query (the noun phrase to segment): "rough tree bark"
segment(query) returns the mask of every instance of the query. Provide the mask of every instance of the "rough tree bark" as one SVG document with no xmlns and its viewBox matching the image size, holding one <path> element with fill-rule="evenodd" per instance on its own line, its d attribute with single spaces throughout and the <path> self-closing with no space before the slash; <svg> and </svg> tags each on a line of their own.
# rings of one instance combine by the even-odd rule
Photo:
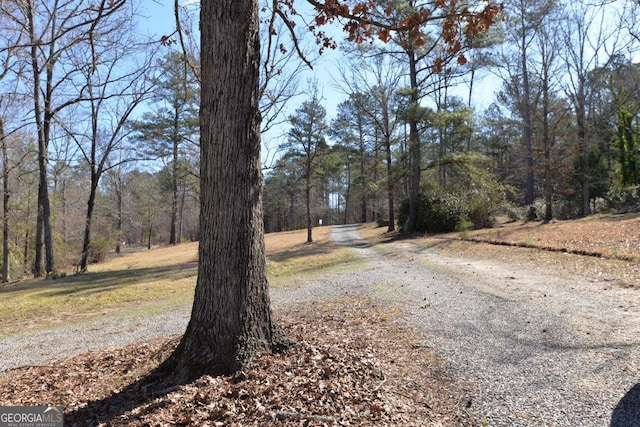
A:
<svg viewBox="0 0 640 427">
<path fill-rule="evenodd" d="M 168 375 L 167 383 L 181 383 L 205 374 L 227 374 L 243 368 L 257 353 L 274 351 L 291 343 L 275 324 L 271 311 L 266 274 L 262 202 L 262 181 L 260 159 L 260 118 L 258 100 L 259 43 L 258 38 L 258 0 L 223 0 L 215 2 L 202 2 L 201 17 L 201 40 L 202 92 L 200 113 L 201 125 L 201 196 L 199 270 L 190 322 L 180 344 L 170 358 L 160 367 L 160 371 Z"/>
</svg>

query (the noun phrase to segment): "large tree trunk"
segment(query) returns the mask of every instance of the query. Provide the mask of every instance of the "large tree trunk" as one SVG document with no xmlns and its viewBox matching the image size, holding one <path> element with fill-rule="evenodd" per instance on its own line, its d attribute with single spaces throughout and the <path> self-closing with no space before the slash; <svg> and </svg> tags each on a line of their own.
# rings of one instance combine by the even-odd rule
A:
<svg viewBox="0 0 640 427">
<path fill-rule="evenodd" d="M 257 353 L 274 351 L 289 342 L 275 324 L 271 312 L 266 273 L 262 201 L 262 180 L 260 160 L 260 117 L 258 103 L 258 75 L 259 57 L 257 0 L 222 0 L 215 2 L 202 2 L 201 17 L 202 80 L 201 117 L 201 194 L 199 269 L 191 318 L 185 334 L 175 352 L 159 369 L 170 374 L 167 382 L 179 383 L 207 374 L 228 374 L 243 368 Z"/>
</svg>

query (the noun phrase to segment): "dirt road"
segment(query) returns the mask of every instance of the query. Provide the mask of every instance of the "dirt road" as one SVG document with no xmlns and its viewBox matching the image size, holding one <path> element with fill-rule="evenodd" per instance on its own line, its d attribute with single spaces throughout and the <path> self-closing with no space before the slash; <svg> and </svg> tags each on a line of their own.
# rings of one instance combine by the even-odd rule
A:
<svg viewBox="0 0 640 427">
<path fill-rule="evenodd" d="M 335 227 L 332 237 L 337 243 L 353 246 L 367 262 L 356 274 L 349 273 L 331 280 L 342 288 L 369 293 L 383 301 L 400 302 L 406 306 L 407 319 L 424 341 L 424 345 L 435 349 L 453 375 L 474 385 L 478 393 L 470 402 L 469 411 L 477 418 L 478 425 L 505 426 L 640 426 L 640 310 L 638 304 L 639 290 L 614 286 L 609 282 L 538 264 L 534 255 L 526 262 L 495 258 L 500 253 L 489 249 L 485 255 L 464 258 L 437 245 L 422 247 L 411 241 L 400 241 L 372 247 L 359 238 L 356 226 Z M 501 248 L 502 251 L 531 251 L 531 249 Z"/>
</svg>

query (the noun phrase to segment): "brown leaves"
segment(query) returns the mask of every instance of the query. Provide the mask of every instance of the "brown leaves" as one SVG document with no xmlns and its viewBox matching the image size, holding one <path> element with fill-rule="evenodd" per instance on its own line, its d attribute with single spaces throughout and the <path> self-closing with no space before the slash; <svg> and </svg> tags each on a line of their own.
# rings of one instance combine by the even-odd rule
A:
<svg viewBox="0 0 640 427">
<path fill-rule="evenodd" d="M 381 29 L 378 33 L 378 39 L 382 41 L 383 43 L 387 43 L 389 42 L 391 38 L 391 34 L 389 30 L 385 29 Z"/>
<path fill-rule="evenodd" d="M 457 394 L 452 381 L 438 369 L 428 352 L 412 345 L 413 336 L 398 327 L 395 318 L 389 316 L 389 307 L 379 308 L 370 302 L 350 297 L 343 300 L 313 304 L 313 309 L 305 306 L 296 314 L 290 314 L 279 322 L 299 344 L 285 353 L 258 357 L 249 369 L 226 377 L 204 376 L 191 383 L 155 394 L 144 386 L 130 387 L 177 346 L 177 340 L 158 340 L 121 349 L 108 349 L 66 359 L 46 367 L 36 367 L 4 375 L 0 380 L 0 405 L 59 403 L 66 406 L 68 425 L 86 425 L 90 424 L 118 426 L 167 425 L 197 426 L 202 425 L 427 425 L 439 420 L 452 420 L 451 425 L 467 425 L 456 414 L 460 405 L 450 397 Z M 72 418 L 68 412 L 77 409 Z"/>
<path fill-rule="evenodd" d="M 357 43 L 371 42 L 376 38 L 385 43 L 391 41 L 393 32 L 403 32 L 406 36 L 402 46 L 406 48 L 423 46 L 428 38 L 426 33 L 428 24 L 436 22 L 441 27 L 440 38 L 445 45 L 443 50 L 453 56 L 459 54 L 458 65 L 464 65 L 467 61 L 462 53 L 465 40 L 472 39 L 489 28 L 496 20 L 503 6 L 487 2 L 484 8 L 472 11 L 457 0 L 436 0 L 432 10 L 424 7 L 396 22 L 392 19 L 384 19 L 391 17 L 395 11 L 392 3 L 378 5 L 371 1 L 356 2 L 352 7 L 334 0 L 308 0 L 316 10 L 315 25 L 309 29 L 316 35 L 317 43 L 323 47 L 334 46 L 327 38 L 318 36 L 317 27 L 328 24 L 339 18 L 347 20 L 343 27 L 349 41 Z M 443 71 L 443 66 L 435 63 L 431 69 Z"/>
<path fill-rule="evenodd" d="M 177 41 L 170 36 L 166 35 L 162 35 L 160 40 L 160 44 L 164 46 L 169 46 L 173 45 L 177 43 Z"/>
</svg>

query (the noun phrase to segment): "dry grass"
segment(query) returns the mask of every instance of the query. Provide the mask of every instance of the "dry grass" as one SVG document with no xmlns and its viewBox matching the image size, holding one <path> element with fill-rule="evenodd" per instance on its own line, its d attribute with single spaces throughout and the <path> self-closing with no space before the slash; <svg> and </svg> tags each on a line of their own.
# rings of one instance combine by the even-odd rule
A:
<svg viewBox="0 0 640 427">
<path fill-rule="evenodd" d="M 154 313 L 191 302 L 197 275 L 197 242 L 133 253 L 111 259 L 107 262 L 90 266 L 89 272 L 54 280 L 25 280 L 0 287 L 0 335 L 80 321 L 104 314 Z M 314 228 L 314 243 L 306 244 L 306 230 L 266 235 L 269 279 L 274 286 L 299 278 L 321 273 L 340 265 L 353 258 L 348 248 L 334 246 L 329 243 L 331 227 Z"/>
<path fill-rule="evenodd" d="M 266 235 L 267 255 L 267 265 L 269 277 L 269 281 L 272 286 L 278 286 L 299 279 L 312 277 L 349 264 L 350 268 L 355 265 L 351 262 L 357 260 L 351 248 L 332 245 L 330 241 L 331 227 L 314 227 L 313 234 L 313 244 L 306 243 L 306 231 L 299 231 L 270 234 Z"/>
<path fill-rule="evenodd" d="M 291 231 L 265 234 L 265 241 L 267 253 L 271 254 L 303 247 L 306 243 L 307 235 L 307 230 L 297 230 Z M 313 227 L 312 234 L 314 244 L 329 243 L 332 226 L 324 226 L 322 227 Z"/>
<path fill-rule="evenodd" d="M 374 243 L 380 243 L 395 237 L 397 236 L 397 232 L 387 233 L 388 226 L 379 227 L 374 221 L 369 223 L 361 224 L 359 227 L 359 231 L 362 237 Z"/>
<path fill-rule="evenodd" d="M 167 246 L 154 249 L 137 252 L 119 257 L 115 257 L 103 263 L 91 265 L 89 268 L 90 272 L 95 273 L 108 271 L 129 270 L 134 270 L 142 268 L 153 268 L 173 266 L 183 264 L 187 264 L 193 262 L 197 262 L 198 252 L 198 242 L 193 242 L 174 246 Z"/>
</svg>

